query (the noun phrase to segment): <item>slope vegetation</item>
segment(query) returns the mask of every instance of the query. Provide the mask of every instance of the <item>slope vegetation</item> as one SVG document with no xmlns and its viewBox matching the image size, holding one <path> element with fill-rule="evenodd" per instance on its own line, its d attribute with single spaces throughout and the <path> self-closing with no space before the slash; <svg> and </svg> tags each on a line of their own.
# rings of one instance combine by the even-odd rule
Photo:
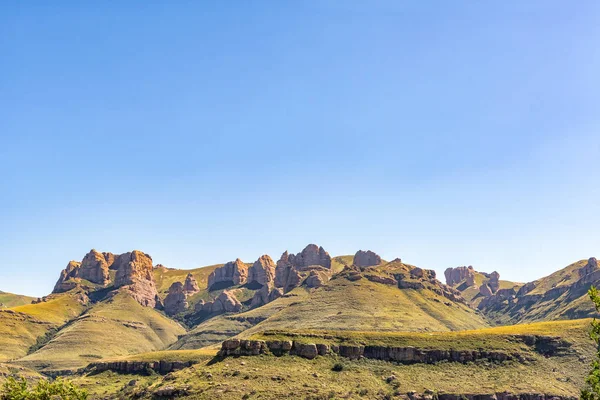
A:
<svg viewBox="0 0 600 400">
<path fill-rule="evenodd" d="M 8 293 L 0 291 L 0 308 L 7 308 L 24 305 L 29 304 L 36 299 L 35 298 L 27 296 Z"/>
<path fill-rule="evenodd" d="M 113 297 L 97 304 L 80 317 L 72 321 L 62 329 L 44 346 L 35 352 L 17 360 L 20 364 L 47 372 L 61 370 L 69 370 L 84 367 L 89 363 L 107 357 L 121 356 L 164 349 L 186 331 L 177 323 L 169 319 L 152 308 L 142 306 L 126 293 L 119 293 Z"/>
</svg>

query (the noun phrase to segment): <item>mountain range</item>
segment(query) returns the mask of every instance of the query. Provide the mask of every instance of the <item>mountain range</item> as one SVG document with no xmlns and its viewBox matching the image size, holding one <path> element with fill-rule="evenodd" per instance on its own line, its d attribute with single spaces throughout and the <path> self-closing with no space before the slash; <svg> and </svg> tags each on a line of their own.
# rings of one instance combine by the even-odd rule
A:
<svg viewBox="0 0 600 400">
<path fill-rule="evenodd" d="M 91 250 L 79 261 L 70 261 L 59 274 L 53 292 L 40 299 L 0 292 L 0 380 L 15 374 L 34 379 L 67 375 L 91 391 L 93 398 L 286 398 L 292 393 L 301 398 L 367 398 L 447 396 L 492 396 L 496 398 L 576 397 L 595 348 L 587 336 L 588 319 L 596 313 L 586 294 L 590 286 L 600 284 L 600 270 L 595 258 L 579 260 L 546 277 L 525 284 L 501 280 L 498 271 L 482 272 L 469 265 L 446 269 L 442 279 L 432 270 L 420 268 L 398 258 L 386 261 L 373 251 L 359 251 L 352 255 L 332 256 L 322 247 L 310 244 L 296 254 L 285 251 L 276 261 L 266 254 L 253 261 L 236 259 L 220 264 L 189 270 L 173 269 L 153 262 L 150 255 L 137 250 L 121 254 Z"/>
</svg>

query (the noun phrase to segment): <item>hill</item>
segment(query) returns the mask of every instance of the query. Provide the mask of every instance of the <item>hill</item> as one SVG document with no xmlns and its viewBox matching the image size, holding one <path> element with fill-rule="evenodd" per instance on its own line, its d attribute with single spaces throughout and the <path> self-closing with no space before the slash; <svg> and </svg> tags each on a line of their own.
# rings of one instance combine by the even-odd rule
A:
<svg viewBox="0 0 600 400">
<path fill-rule="evenodd" d="M 29 304 L 37 298 L 27 296 L 8 293 L 0 291 L 0 308 L 7 308 L 24 305 Z"/>
<path fill-rule="evenodd" d="M 34 346 L 46 339 L 47 335 L 56 331 L 73 319 L 77 317 L 86 309 L 89 299 L 82 292 L 75 292 L 48 296 L 42 303 L 19 306 L 11 309 L 0 310 L 0 362 L 11 360 L 25 356 Z"/>
<path fill-rule="evenodd" d="M 487 315 L 495 323 L 504 324 L 550 320 L 584 318 L 594 316 L 596 311 L 587 296 L 587 291 L 591 285 L 600 286 L 600 271 L 596 258 L 576 262 L 548 276 L 532 282 L 527 283 L 517 290 L 508 290 L 497 293 L 479 304 L 479 309 Z"/>
<path fill-rule="evenodd" d="M 49 341 L 38 350 L 18 360 L 19 364 L 48 373 L 63 370 L 71 370 L 84 367 L 91 362 L 108 357 L 121 356 L 163 349 L 178 339 L 185 331 L 179 324 L 149 307 L 143 307 L 126 292 L 120 292 L 111 298 L 95 304 L 82 315 L 72 320 L 52 337 Z"/>
<path fill-rule="evenodd" d="M 172 348 L 177 349 L 198 348 L 219 342 L 230 336 L 239 334 L 243 337 L 262 330 L 306 328 L 311 329 L 367 330 L 384 331 L 442 331 L 479 328 L 489 326 L 485 319 L 477 312 L 469 307 L 456 293 L 450 291 L 427 272 L 399 261 L 394 261 L 362 270 L 347 268 L 328 282 L 317 288 L 298 287 L 281 297 L 259 308 L 238 314 L 218 316 L 200 324 L 179 340 Z M 417 270 L 424 276 L 418 277 L 410 274 Z"/>
<path fill-rule="evenodd" d="M 589 320 L 540 323 L 482 329 L 473 331 L 426 333 L 324 331 L 276 332 L 256 334 L 250 340 L 292 340 L 296 342 L 346 346 L 370 346 L 418 349 L 436 349 L 440 354 L 449 349 L 475 354 L 484 348 L 491 354 L 508 354 L 514 357 L 503 361 L 477 360 L 473 362 L 448 361 L 438 362 L 392 362 L 380 359 L 350 357 L 333 354 L 311 358 L 288 355 L 276 356 L 268 351 L 258 356 L 215 357 L 216 351 L 177 351 L 153 353 L 129 357 L 121 361 L 144 363 L 151 360 L 190 361 L 196 364 L 159 378 L 125 374 L 117 375 L 111 371 L 98 373 L 92 370 L 76 379 L 77 383 L 89 388 L 94 396 L 117 398 L 154 398 L 166 393 L 177 393 L 181 398 L 216 399 L 341 398 L 403 398 L 436 394 L 441 399 L 462 398 L 491 398 L 496 394 L 515 399 L 550 398 L 564 399 L 578 396 L 588 366 L 580 361 L 593 357 L 595 349 L 587 334 Z M 128 382 L 134 378 L 137 384 L 130 386 Z M 545 347 L 535 343 L 544 343 Z"/>
</svg>

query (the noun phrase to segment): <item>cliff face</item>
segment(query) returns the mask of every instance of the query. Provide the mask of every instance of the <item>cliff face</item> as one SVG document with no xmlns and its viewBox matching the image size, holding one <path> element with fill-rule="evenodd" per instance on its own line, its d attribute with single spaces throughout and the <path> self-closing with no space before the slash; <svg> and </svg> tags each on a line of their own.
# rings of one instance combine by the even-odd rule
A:
<svg viewBox="0 0 600 400">
<path fill-rule="evenodd" d="M 81 280 L 84 280 L 103 287 L 127 290 L 140 304 L 150 307 L 155 307 L 161 303 L 156 289 L 152 272 L 153 267 L 151 256 L 137 250 L 119 255 L 114 255 L 110 253 L 101 253 L 93 249 L 85 255 L 81 263 L 71 261 L 62 272 L 54 289 L 54 294 L 70 290 L 81 285 L 86 286 Z M 116 270 L 114 282 L 110 279 L 110 270 Z M 95 290 L 99 287 L 93 287 L 88 290 Z"/>
</svg>

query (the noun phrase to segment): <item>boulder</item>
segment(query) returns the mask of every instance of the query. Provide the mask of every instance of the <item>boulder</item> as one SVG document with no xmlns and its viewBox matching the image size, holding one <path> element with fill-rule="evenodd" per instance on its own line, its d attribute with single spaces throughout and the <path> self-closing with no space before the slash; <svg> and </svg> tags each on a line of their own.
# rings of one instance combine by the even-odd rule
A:
<svg viewBox="0 0 600 400">
<path fill-rule="evenodd" d="M 248 278 L 248 268 L 239 258 L 234 261 L 227 263 L 221 267 L 216 268 L 208 277 L 208 289 L 211 290 L 211 288 L 217 284 L 223 285 L 222 287 L 237 285 L 242 285 L 246 283 Z"/>
<path fill-rule="evenodd" d="M 188 302 L 186 300 L 186 294 L 184 290 L 184 285 L 180 282 L 174 282 L 169 289 L 168 293 L 164 301 L 164 310 L 166 314 L 171 315 L 175 315 L 185 311 L 189 306 Z"/>
<path fill-rule="evenodd" d="M 266 255 L 262 255 L 252 266 L 248 271 L 248 282 L 251 283 L 255 282 L 261 285 L 266 285 L 274 281 L 276 265 L 270 256 Z"/>
<path fill-rule="evenodd" d="M 353 265 L 363 268 L 371 266 L 381 265 L 382 261 L 380 256 L 370 250 L 365 251 L 359 250 L 355 255 L 353 261 Z"/>
<path fill-rule="evenodd" d="M 196 293 L 200 291 L 199 287 L 194 277 L 190 272 L 186 277 L 186 279 L 183 285 L 183 291 L 184 291 L 186 295 L 191 295 Z"/>
</svg>

